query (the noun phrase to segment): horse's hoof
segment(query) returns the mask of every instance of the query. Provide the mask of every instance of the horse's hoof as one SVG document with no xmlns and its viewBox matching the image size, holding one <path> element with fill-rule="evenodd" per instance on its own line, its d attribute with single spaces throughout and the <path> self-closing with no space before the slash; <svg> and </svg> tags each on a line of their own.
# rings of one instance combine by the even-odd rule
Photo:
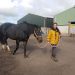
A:
<svg viewBox="0 0 75 75">
<path fill-rule="evenodd" d="M 15 53 L 12 54 L 15 55 Z"/>
<path fill-rule="evenodd" d="M 11 51 L 8 51 L 9 54 L 11 54 Z"/>
<path fill-rule="evenodd" d="M 6 52 L 6 50 L 3 51 Z"/>
</svg>

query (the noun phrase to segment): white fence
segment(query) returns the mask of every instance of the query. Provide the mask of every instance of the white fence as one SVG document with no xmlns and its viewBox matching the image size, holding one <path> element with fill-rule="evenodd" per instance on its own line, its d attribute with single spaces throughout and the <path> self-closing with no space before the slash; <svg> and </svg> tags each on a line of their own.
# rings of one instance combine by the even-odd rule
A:
<svg viewBox="0 0 75 75">
<path fill-rule="evenodd" d="M 63 37 L 64 36 L 68 36 L 68 26 L 58 26 L 59 29 Z M 47 34 L 49 29 L 51 28 L 41 27 L 43 28 L 41 28 L 44 34 Z"/>
<path fill-rule="evenodd" d="M 68 31 L 72 34 L 75 34 L 75 24 L 71 24 L 69 27 L 70 30 Z"/>
<path fill-rule="evenodd" d="M 75 24 L 70 24 L 69 27 L 69 35 L 71 36 L 75 36 Z"/>
<path fill-rule="evenodd" d="M 75 34 L 75 25 L 69 25 L 71 26 L 65 25 L 67 26 L 58 26 L 58 27 L 60 31 L 62 36 L 70 36 L 71 34 Z M 41 27 L 43 28 L 41 28 L 44 34 L 47 34 L 49 29 L 51 28 Z"/>
<path fill-rule="evenodd" d="M 58 27 L 60 31 L 62 36 L 68 36 L 68 29 L 69 31 L 68 26 L 58 26 Z"/>
</svg>

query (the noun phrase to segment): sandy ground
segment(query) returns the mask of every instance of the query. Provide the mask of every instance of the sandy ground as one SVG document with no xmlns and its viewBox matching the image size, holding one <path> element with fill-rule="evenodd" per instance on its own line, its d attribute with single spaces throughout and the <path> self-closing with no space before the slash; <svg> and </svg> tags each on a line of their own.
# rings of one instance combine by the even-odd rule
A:
<svg viewBox="0 0 75 75">
<path fill-rule="evenodd" d="M 30 37 L 30 38 L 27 45 L 27 53 L 29 57 L 25 59 L 23 55 L 23 47 L 21 42 L 20 47 L 16 54 L 16 55 L 13 56 L 13 55 L 6 52 L 3 52 L 0 45 L 0 75 L 75 75 L 75 37 L 62 37 L 62 39 L 61 39 L 57 49 L 57 54 L 58 62 L 54 62 L 51 58 L 50 55 L 51 57 L 51 47 L 49 44 L 47 47 L 43 48 L 39 48 L 36 43 L 38 42 L 36 41 L 35 37 Z M 15 49 L 15 41 L 9 40 L 8 40 L 10 47 L 12 51 Z"/>
</svg>

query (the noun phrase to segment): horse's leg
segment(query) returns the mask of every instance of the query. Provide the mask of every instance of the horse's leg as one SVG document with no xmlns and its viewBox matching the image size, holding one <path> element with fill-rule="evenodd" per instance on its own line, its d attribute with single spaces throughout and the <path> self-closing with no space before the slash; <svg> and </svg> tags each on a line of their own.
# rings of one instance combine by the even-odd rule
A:
<svg viewBox="0 0 75 75">
<path fill-rule="evenodd" d="M 20 41 L 16 40 L 16 48 L 13 53 L 14 56 L 19 47 L 19 42 Z"/>
<path fill-rule="evenodd" d="M 4 51 L 5 52 L 7 48 L 6 46 L 7 42 L 7 40 L 5 36 L 1 41 L 2 47 L 2 48 Z"/>
<path fill-rule="evenodd" d="M 11 52 L 10 48 L 6 39 L 6 50 L 7 48 L 8 52 Z"/>
<path fill-rule="evenodd" d="M 24 46 L 24 58 L 28 57 L 26 54 L 26 49 L 27 41 L 25 41 L 23 42 Z"/>
<path fill-rule="evenodd" d="M 7 44 L 6 46 L 8 51 L 11 52 L 10 48 Z"/>
<path fill-rule="evenodd" d="M 2 51 L 3 49 L 5 53 L 5 44 L 2 44 Z"/>
</svg>

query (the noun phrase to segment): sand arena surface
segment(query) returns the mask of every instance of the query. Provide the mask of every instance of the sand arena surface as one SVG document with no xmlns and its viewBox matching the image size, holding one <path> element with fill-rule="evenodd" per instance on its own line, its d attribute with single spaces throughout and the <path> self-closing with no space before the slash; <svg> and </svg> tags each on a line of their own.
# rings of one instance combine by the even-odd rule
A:
<svg viewBox="0 0 75 75">
<path fill-rule="evenodd" d="M 29 57 L 25 59 L 23 55 L 23 47 L 21 42 L 20 47 L 16 54 L 13 57 L 13 55 L 6 52 L 3 52 L 0 45 L 0 75 L 75 75 L 75 37 L 62 37 L 58 46 L 57 54 L 58 62 L 54 62 L 51 58 L 50 56 L 51 54 L 51 48 L 48 44 L 48 46 L 44 48 L 40 48 L 36 45 L 37 41 L 36 41 L 35 37 L 31 36 L 28 42 L 27 47 L 27 53 Z M 8 41 L 8 42 L 12 51 L 15 49 L 15 41 L 9 40 Z"/>
</svg>

